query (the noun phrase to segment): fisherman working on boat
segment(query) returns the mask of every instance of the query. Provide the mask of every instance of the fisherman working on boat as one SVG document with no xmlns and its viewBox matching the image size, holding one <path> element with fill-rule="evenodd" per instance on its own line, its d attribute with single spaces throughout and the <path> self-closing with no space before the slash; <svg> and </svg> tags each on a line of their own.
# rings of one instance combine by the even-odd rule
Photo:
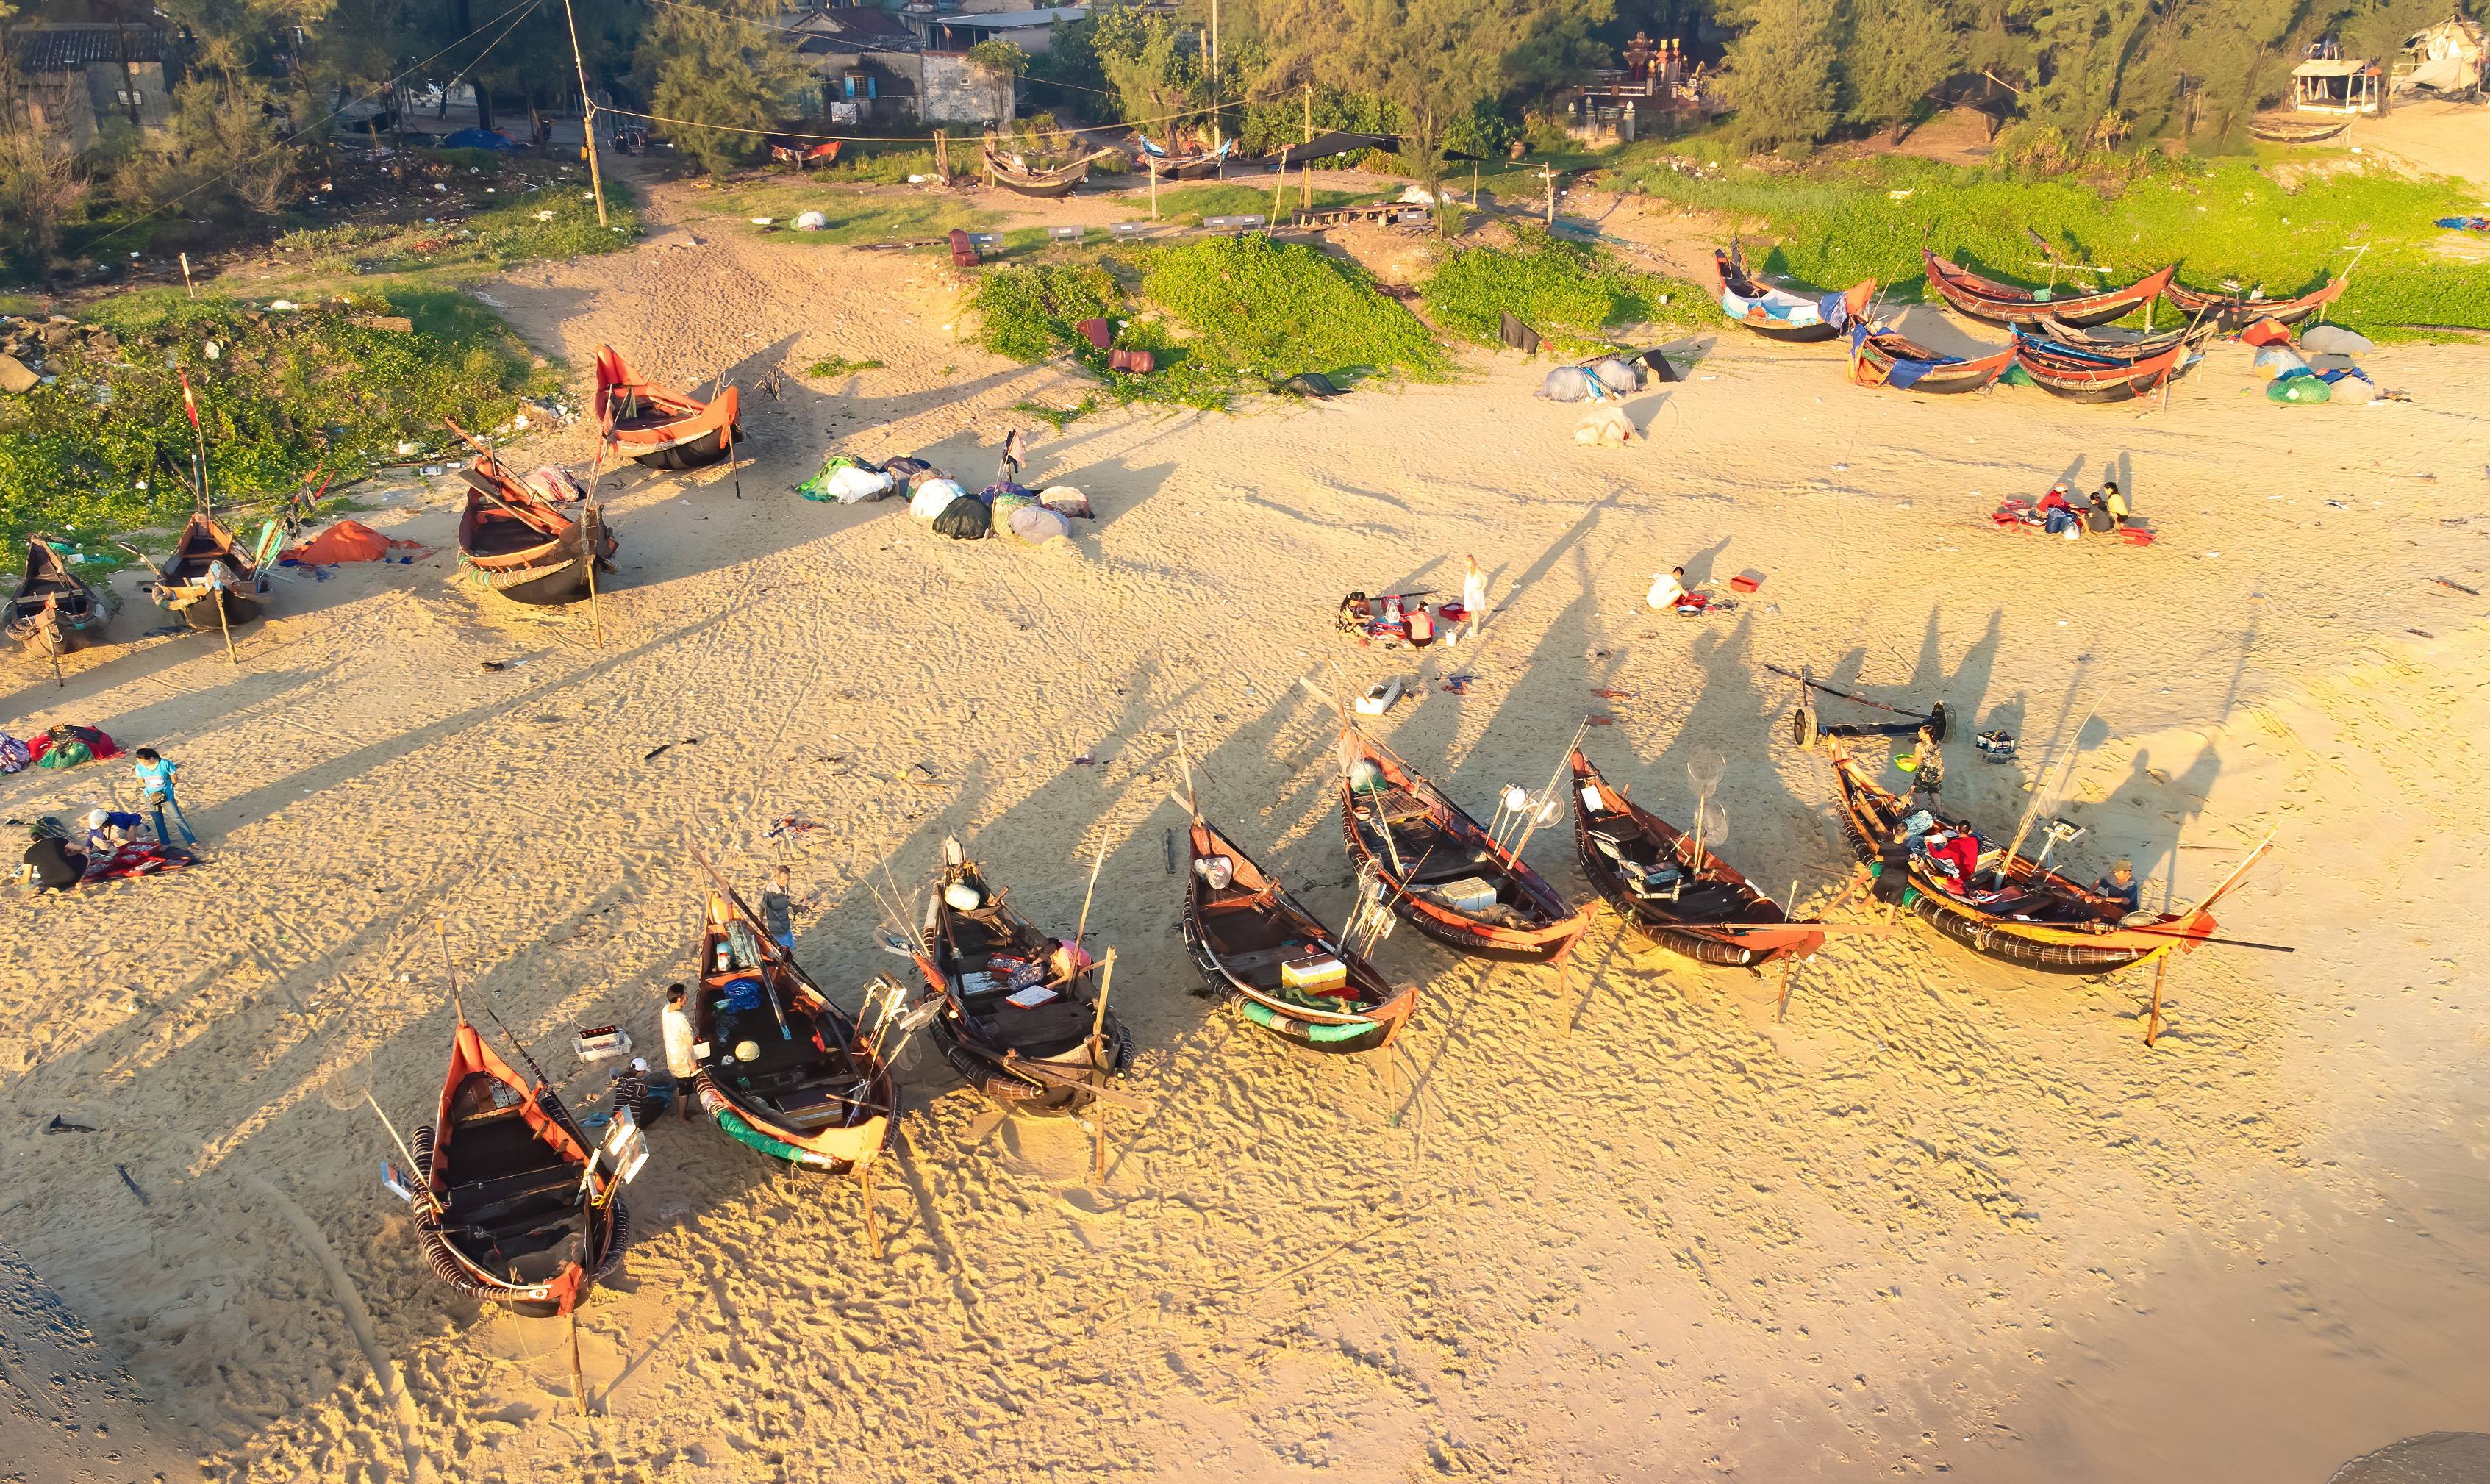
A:
<svg viewBox="0 0 2490 1484">
<path fill-rule="evenodd" d="M 2092 888 L 2094 895 L 2122 901 L 2125 911 L 2131 913 L 2140 910 L 2140 882 L 2136 879 L 2130 860 L 2122 859 L 2113 863 L 2108 875 L 2096 881 Z"/>
<path fill-rule="evenodd" d="M 612 1086 L 611 1104 L 614 1116 L 618 1118 L 628 1110 L 635 1124 L 644 1128 L 648 1127 L 661 1105 L 650 1095 L 647 1080 L 649 1068 L 646 1059 L 635 1057 Z"/>
<path fill-rule="evenodd" d="M 791 869 L 782 865 L 774 869 L 771 887 L 762 894 L 761 907 L 770 935 L 792 956 L 796 947 L 792 922 L 794 913 L 812 904 L 812 898 L 799 902 L 792 899 Z"/>
<path fill-rule="evenodd" d="M 1967 832 L 1956 832 L 1941 827 L 1928 834 L 1925 855 L 1948 889 L 1957 895 L 1968 895 L 1981 851 L 1978 841 Z"/>
</svg>

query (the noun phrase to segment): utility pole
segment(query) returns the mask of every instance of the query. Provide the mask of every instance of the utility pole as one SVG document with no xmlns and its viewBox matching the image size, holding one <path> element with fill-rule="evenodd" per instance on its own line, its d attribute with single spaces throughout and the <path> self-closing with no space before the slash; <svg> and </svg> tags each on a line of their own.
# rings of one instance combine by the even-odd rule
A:
<svg viewBox="0 0 2490 1484">
<path fill-rule="evenodd" d="M 584 146 L 592 178 L 592 185 L 600 229 L 607 226 L 607 212 L 601 186 L 601 174 L 594 137 L 594 104 L 585 76 L 584 59 L 580 50 L 571 0 L 564 0 L 566 19 L 574 50 L 574 60 L 582 95 Z"/>
<path fill-rule="evenodd" d="M 1222 79 L 1219 67 L 1219 40 L 1220 13 L 1219 0 L 1211 0 L 1210 72 L 1212 114 L 1212 149 L 1217 150 L 1223 142 L 1221 128 Z"/>
</svg>

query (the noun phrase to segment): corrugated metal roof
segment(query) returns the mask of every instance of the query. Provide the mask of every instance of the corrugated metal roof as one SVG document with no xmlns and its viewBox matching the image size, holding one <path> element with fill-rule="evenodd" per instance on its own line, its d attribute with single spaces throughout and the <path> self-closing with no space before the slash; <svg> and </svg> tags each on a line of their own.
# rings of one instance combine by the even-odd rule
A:
<svg viewBox="0 0 2490 1484">
<path fill-rule="evenodd" d="M 959 28 L 1000 29 L 1019 29 L 1085 18 L 1088 12 L 1085 6 L 1068 6 L 1059 8 L 1003 13 L 943 13 L 937 15 L 912 17 L 930 24 Z"/>
<path fill-rule="evenodd" d="M 906 37 L 911 35 L 907 27 L 888 12 L 873 7 L 831 7 L 819 13 L 825 18 L 835 23 L 841 31 L 854 35 L 892 37 Z"/>
<path fill-rule="evenodd" d="M 159 32 L 138 27 L 78 26 L 69 27 L 18 28 L 9 34 L 9 49 L 17 56 L 23 71 L 42 72 L 80 69 L 92 63 L 128 61 L 151 64 L 159 60 Z"/>
</svg>

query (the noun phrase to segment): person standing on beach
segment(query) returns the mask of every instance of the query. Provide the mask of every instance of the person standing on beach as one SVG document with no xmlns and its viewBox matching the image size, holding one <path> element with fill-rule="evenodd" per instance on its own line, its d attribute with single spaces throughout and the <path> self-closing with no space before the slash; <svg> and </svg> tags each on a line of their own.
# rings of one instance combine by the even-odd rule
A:
<svg viewBox="0 0 2490 1484">
<path fill-rule="evenodd" d="M 667 1070 L 676 1081 L 676 1095 L 680 1104 L 681 1116 L 687 1122 L 691 1116 L 694 1083 L 700 1069 L 695 1037 L 688 1014 L 685 985 L 678 981 L 667 987 L 667 1002 L 661 1013 L 661 1034 Z"/>
<path fill-rule="evenodd" d="M 1465 556 L 1466 567 L 1463 584 L 1462 605 L 1466 621 L 1466 636 L 1474 640 L 1482 628 L 1486 604 L 1487 577 L 1480 569 L 1474 556 Z"/>
<path fill-rule="evenodd" d="M 141 807 L 151 811 L 159 844 L 170 844 L 164 811 L 169 805 L 180 827 L 184 844 L 195 844 L 196 841 L 175 797 L 174 775 L 180 764 L 162 756 L 153 748 L 139 748 L 133 755 L 133 769 L 141 797 Z"/>
</svg>

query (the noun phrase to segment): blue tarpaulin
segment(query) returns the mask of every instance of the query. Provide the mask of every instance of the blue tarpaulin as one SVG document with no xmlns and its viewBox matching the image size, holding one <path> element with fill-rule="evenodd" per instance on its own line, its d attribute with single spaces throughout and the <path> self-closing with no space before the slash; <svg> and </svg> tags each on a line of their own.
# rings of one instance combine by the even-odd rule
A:
<svg viewBox="0 0 2490 1484">
<path fill-rule="evenodd" d="M 522 147 L 507 134 L 476 128 L 466 128 L 451 133 L 444 139 L 443 146 L 449 148 L 475 148 L 508 151 Z"/>
</svg>

